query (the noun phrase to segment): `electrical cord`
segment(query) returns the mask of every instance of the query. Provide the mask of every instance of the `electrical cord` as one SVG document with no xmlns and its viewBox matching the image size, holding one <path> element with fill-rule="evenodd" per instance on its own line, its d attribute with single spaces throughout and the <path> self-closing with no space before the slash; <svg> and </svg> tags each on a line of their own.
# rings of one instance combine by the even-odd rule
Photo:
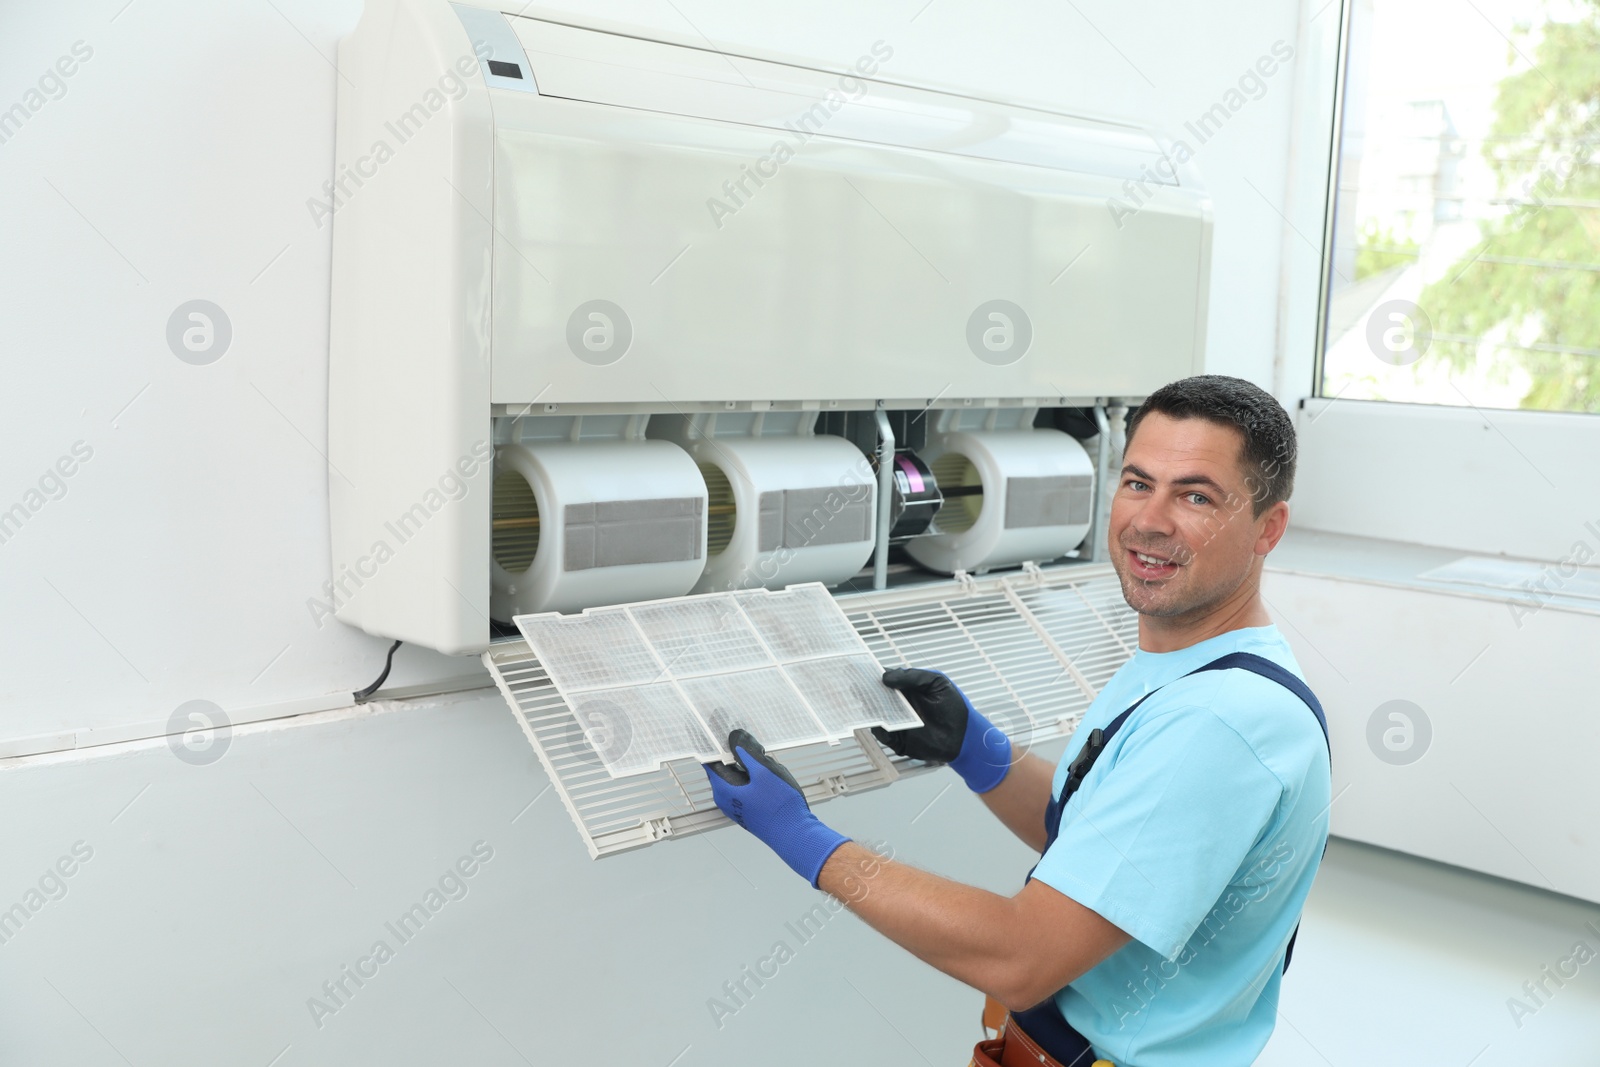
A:
<svg viewBox="0 0 1600 1067">
<path fill-rule="evenodd" d="M 392 667 L 393 658 L 396 651 L 402 644 L 402 640 L 396 639 L 389 649 L 383 670 L 371 684 L 361 690 L 355 691 L 352 695 L 356 704 L 364 704 L 379 688 L 387 678 Z"/>
</svg>

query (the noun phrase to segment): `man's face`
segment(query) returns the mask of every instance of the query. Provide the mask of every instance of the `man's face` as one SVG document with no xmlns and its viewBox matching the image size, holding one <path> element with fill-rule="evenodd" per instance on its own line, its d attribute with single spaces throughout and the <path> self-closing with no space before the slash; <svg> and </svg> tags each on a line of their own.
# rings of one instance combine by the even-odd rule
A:
<svg viewBox="0 0 1600 1067">
<path fill-rule="evenodd" d="M 1248 482 L 1239 462 L 1244 436 L 1235 428 L 1200 418 L 1175 419 L 1153 412 L 1140 422 L 1125 454 L 1121 478 L 1112 500 L 1108 532 L 1110 552 L 1128 605 L 1145 616 L 1170 617 L 1205 610 L 1229 597 L 1248 576 L 1257 559 L 1276 541 L 1276 536 L 1264 537 L 1263 528 L 1281 512 L 1286 521 L 1287 505 L 1280 503 L 1266 510 L 1259 521 L 1252 518 L 1251 490 L 1260 493 L 1265 479 L 1259 474 Z M 1141 553 L 1167 562 L 1150 566 L 1135 553 Z"/>
</svg>

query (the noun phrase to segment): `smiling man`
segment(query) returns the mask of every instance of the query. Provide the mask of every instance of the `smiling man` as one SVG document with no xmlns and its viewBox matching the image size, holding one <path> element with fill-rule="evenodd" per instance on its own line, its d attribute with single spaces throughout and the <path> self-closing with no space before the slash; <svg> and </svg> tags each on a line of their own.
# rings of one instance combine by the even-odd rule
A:
<svg viewBox="0 0 1600 1067">
<path fill-rule="evenodd" d="M 925 725 L 878 738 L 898 754 L 947 763 L 1009 829 L 1041 856 L 1015 896 L 1001 896 L 884 859 L 817 820 L 788 772 L 743 730 L 729 738 L 740 765 L 707 765 L 716 803 L 814 885 L 844 900 L 866 922 L 925 961 L 987 994 L 1010 1011 L 1000 1037 L 975 1048 L 973 1064 L 1087 1066 L 1103 1058 L 1123 1067 L 1238 1065 L 1253 1061 L 1273 1030 L 1280 982 L 1299 916 L 1326 843 L 1331 788 L 1325 724 L 1289 647 L 1264 608 L 1259 591 L 1263 562 L 1286 530 L 1296 453 L 1293 425 L 1276 399 L 1242 379 L 1206 374 L 1172 383 L 1149 396 L 1133 417 L 1107 529 L 1108 545 L 1126 602 L 1139 614 L 1139 648 L 1099 693 L 1058 764 L 1017 750 L 944 675 L 928 670 L 890 669 L 883 683 L 905 693 Z"/>
</svg>

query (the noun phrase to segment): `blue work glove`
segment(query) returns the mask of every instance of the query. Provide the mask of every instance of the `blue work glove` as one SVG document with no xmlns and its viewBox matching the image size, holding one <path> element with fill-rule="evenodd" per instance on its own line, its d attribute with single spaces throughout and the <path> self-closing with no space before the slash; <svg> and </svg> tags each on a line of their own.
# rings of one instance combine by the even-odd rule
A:
<svg viewBox="0 0 1600 1067">
<path fill-rule="evenodd" d="M 737 729 L 729 734 L 728 746 L 739 762 L 732 765 L 721 763 L 704 764 L 716 805 L 730 818 L 764 842 L 797 873 L 815 887 L 824 863 L 838 847 L 850 839 L 819 822 L 811 810 L 796 780 L 784 766 L 766 754 L 764 749 L 747 730 Z"/>
<path fill-rule="evenodd" d="M 873 736 L 897 754 L 926 761 L 948 763 L 974 792 L 984 793 L 996 787 L 1007 775 L 1013 758 L 1010 738 L 973 707 L 959 688 L 943 673 L 919 669 L 892 669 L 885 672 L 882 684 L 903 693 L 925 724 L 921 727 L 892 732 L 874 726 Z"/>
</svg>

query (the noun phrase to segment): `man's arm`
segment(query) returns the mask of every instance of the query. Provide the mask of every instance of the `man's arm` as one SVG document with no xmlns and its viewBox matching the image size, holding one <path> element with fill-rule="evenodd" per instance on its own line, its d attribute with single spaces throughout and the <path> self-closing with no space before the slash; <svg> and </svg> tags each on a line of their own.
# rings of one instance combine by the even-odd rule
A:
<svg viewBox="0 0 1600 1067">
<path fill-rule="evenodd" d="M 1050 798 L 1054 768 L 1047 761 L 1031 753 L 1026 753 L 1012 763 L 1010 770 L 997 786 L 979 795 L 991 812 L 1022 841 L 1037 852 L 1044 852 L 1047 836 L 1045 822 L 1046 811 Z"/>
<path fill-rule="evenodd" d="M 838 846 L 823 864 L 816 885 L 843 901 L 870 926 L 939 970 L 987 994 L 1014 1012 L 1036 1005 L 1083 974 L 1131 940 L 1121 929 L 1042 882 L 1030 880 L 1018 895 L 1008 898 L 885 859 L 853 841 Z"/>
<path fill-rule="evenodd" d="M 874 928 L 940 970 L 983 991 L 1014 1010 L 1032 1006 L 1071 982 L 1130 939 L 1104 918 L 1042 882 L 1031 881 L 1011 899 L 889 861 L 847 839 L 815 818 L 793 776 L 744 730 L 734 730 L 728 739 L 738 763 L 705 765 L 715 802 L 725 814 L 770 846 L 783 861 L 810 883 L 840 898 Z"/>
</svg>

